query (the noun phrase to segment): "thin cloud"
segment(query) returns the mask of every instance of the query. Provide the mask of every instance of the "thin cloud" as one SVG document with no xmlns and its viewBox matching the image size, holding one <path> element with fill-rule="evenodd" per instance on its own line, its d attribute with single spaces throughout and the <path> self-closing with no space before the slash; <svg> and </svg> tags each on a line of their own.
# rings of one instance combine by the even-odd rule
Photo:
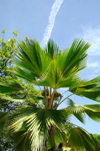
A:
<svg viewBox="0 0 100 151">
<path fill-rule="evenodd" d="M 50 38 L 54 25 L 56 16 L 59 11 L 62 4 L 64 0 L 55 0 L 55 1 L 52 6 L 50 13 L 48 24 L 48 25 L 45 30 L 43 37 L 43 40 L 41 42 L 41 47 L 44 47 L 47 43 Z"/>
<path fill-rule="evenodd" d="M 88 50 L 88 54 L 91 55 L 97 55 L 95 56 L 100 55 L 100 29 L 98 28 L 93 28 L 95 29 L 91 28 L 87 28 L 89 29 L 86 29 L 83 31 L 82 38 L 91 44 L 91 46 Z"/>
<path fill-rule="evenodd" d="M 99 63 L 97 62 L 93 62 L 91 63 L 87 63 L 87 67 L 95 67 L 93 68 L 98 67 L 99 67 Z"/>
</svg>

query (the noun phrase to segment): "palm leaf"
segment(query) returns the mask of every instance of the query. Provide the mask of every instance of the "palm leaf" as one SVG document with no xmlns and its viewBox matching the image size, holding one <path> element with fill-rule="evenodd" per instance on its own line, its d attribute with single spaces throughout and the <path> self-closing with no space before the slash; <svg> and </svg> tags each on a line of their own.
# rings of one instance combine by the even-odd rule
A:
<svg viewBox="0 0 100 151">
<path fill-rule="evenodd" d="M 86 105 L 78 105 L 74 103 L 70 98 L 69 100 L 69 105 L 66 109 L 66 111 L 70 114 L 72 114 L 82 122 L 84 122 L 83 114 L 87 114 L 90 118 L 96 121 L 100 121 L 100 104 Z"/>
<path fill-rule="evenodd" d="M 18 102 L 22 103 L 26 101 L 26 102 L 30 101 L 30 100 L 34 102 L 35 101 L 43 99 L 42 95 L 41 97 L 41 92 L 40 90 L 36 90 L 33 85 L 29 84 L 31 85 L 25 83 L 25 82 L 20 81 L 19 79 L 6 78 L 0 82 L 0 104 L 5 103 L 8 101 L 15 102 L 17 103 Z"/>
<path fill-rule="evenodd" d="M 86 56 L 86 51 L 90 46 L 89 44 L 84 41 L 77 39 L 75 39 L 73 43 L 72 44 L 72 45 L 68 51 L 67 50 L 67 55 L 65 55 L 66 57 L 65 61 L 62 67 L 62 71 L 64 76 L 68 76 L 68 75 L 71 71 L 72 69 L 76 67 L 77 68 L 77 72 L 78 71 L 84 68 L 85 66 L 85 64 L 83 62 L 85 61 L 87 54 Z M 60 62 L 59 63 L 60 65 Z"/>
<path fill-rule="evenodd" d="M 45 48 L 45 51 L 42 50 L 39 45 L 37 41 L 33 40 L 21 41 L 19 44 L 19 52 L 15 60 L 16 65 L 18 66 L 15 74 L 20 77 L 27 81 L 32 82 L 37 85 L 48 86 L 55 88 L 66 87 L 72 87 L 75 85 L 79 85 L 79 77 L 77 76 L 77 72 L 83 68 L 85 68 L 84 67 L 83 63 L 86 57 L 86 53 L 85 53 L 89 46 L 89 44 L 81 40 L 75 39 L 70 49 L 66 49 L 63 51 L 58 51 L 58 48 L 54 42 L 50 40 L 48 43 L 47 48 Z"/>
<path fill-rule="evenodd" d="M 5 124 L 8 117 L 8 114 L 3 112 L 0 112 L 0 131 L 2 132 L 3 129 Z"/>
<path fill-rule="evenodd" d="M 53 88 L 57 87 L 58 89 L 59 85 L 59 80 L 61 80 L 61 76 L 62 76 L 60 71 L 56 63 L 56 60 L 55 60 L 51 61 L 51 62 L 49 66 L 45 72 L 41 77 L 39 81 L 35 82 L 35 84 L 40 85 L 44 85 L 42 86 L 46 85 L 44 86 L 49 86 Z"/>
<path fill-rule="evenodd" d="M 8 95 L 0 94 L 0 104 L 8 102 L 16 102 L 14 103 L 20 102 L 21 103 L 25 102 L 25 99 L 15 99 L 12 97 Z"/>
<path fill-rule="evenodd" d="M 77 95 L 86 97 L 95 101 L 100 102 L 100 76 L 98 77 L 97 77 L 89 81 L 80 81 L 80 85 L 79 86 L 75 88 L 74 86 L 74 88 L 70 88 L 70 91 L 76 94 Z"/>
<path fill-rule="evenodd" d="M 14 146 L 13 151 L 31 151 L 31 145 L 29 139 L 29 133 L 25 133 L 27 132 L 23 130 L 24 131 L 20 131 L 16 133 L 15 132 L 13 138 L 14 142 Z"/>
<path fill-rule="evenodd" d="M 17 118 L 15 118 L 15 122 L 11 125 L 11 128 L 16 132 L 20 130 L 23 125 L 24 121 L 26 123 L 27 127 L 28 130 L 26 131 L 30 132 L 30 137 L 32 144 L 32 148 L 34 148 L 39 149 L 40 145 L 43 145 L 43 141 L 45 137 L 46 136 L 48 131 L 51 126 L 51 125 L 57 127 L 59 129 L 61 128 L 59 127 L 65 123 L 67 118 L 68 118 L 68 113 L 67 115 L 66 111 L 60 110 L 51 110 L 41 109 L 33 107 L 28 107 L 23 109 L 22 109 L 18 117 L 18 113 L 17 115 Z"/>
<path fill-rule="evenodd" d="M 72 148 L 78 151 L 89 151 L 87 150 L 95 151 L 95 147 L 91 138 L 89 134 L 87 133 L 85 133 L 87 132 L 79 127 L 76 127 L 72 129 L 71 128 L 70 133 L 69 142 Z"/>
<path fill-rule="evenodd" d="M 24 89 L 22 87 L 16 80 L 12 79 L 14 80 L 8 79 L 3 80 L 5 81 L 0 82 L 0 93 L 4 93 L 5 94 L 10 93 L 17 92 Z"/>
<path fill-rule="evenodd" d="M 38 41 L 34 40 L 28 40 L 26 41 L 21 41 L 19 44 L 19 52 L 14 62 L 15 62 L 17 66 L 18 64 L 18 67 L 16 73 L 19 76 L 31 82 L 37 79 L 41 76 L 45 69 L 48 65 L 50 59 L 47 56 L 44 51 L 42 51 L 39 45 Z"/>
<path fill-rule="evenodd" d="M 53 40 L 49 40 L 47 44 L 47 48 L 46 46 L 45 51 L 49 56 L 50 57 L 53 59 L 58 53 L 58 47 L 54 42 Z"/>
</svg>

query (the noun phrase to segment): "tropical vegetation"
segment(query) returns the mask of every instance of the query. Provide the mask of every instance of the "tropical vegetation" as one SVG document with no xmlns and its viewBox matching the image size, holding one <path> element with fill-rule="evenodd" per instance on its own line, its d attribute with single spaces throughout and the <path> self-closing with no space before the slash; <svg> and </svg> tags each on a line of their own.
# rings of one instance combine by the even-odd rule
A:
<svg viewBox="0 0 100 151">
<path fill-rule="evenodd" d="M 81 80 L 79 76 L 79 72 L 86 67 L 87 50 L 90 46 L 90 44 L 82 40 L 76 39 L 73 42 L 70 48 L 67 48 L 61 51 L 54 42 L 55 41 L 50 40 L 45 48 L 41 48 L 37 40 L 34 40 L 26 38 L 25 40 L 19 42 L 18 44 L 16 56 L 13 57 L 13 63 L 8 75 L 1 78 L 0 85 L 0 105 L 7 104 L 9 108 L 5 107 L 1 108 L 0 113 L 0 128 L 2 131 L 3 135 L 8 136 L 12 141 L 10 144 L 14 151 L 59 151 L 63 150 L 80 151 L 99 151 L 96 144 L 99 141 L 95 141 L 95 137 L 90 134 L 82 128 L 70 122 L 70 118 L 73 114 L 80 122 L 84 123 L 84 114 L 88 115 L 92 120 L 99 121 L 100 119 L 100 77 L 97 77 L 91 80 Z M 79 105 L 74 102 L 71 97 L 73 95 L 77 95 L 81 97 L 85 97 L 94 101 L 97 103 L 90 105 Z M 60 106 L 65 100 L 67 105 L 60 109 Z M 62 87 L 65 90 L 62 94 Z"/>
</svg>

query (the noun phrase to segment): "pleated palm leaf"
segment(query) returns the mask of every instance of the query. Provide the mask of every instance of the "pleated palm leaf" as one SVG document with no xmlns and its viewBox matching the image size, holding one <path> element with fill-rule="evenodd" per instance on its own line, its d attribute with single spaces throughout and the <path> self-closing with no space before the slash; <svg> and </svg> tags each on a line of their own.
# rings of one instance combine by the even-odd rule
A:
<svg viewBox="0 0 100 151">
<path fill-rule="evenodd" d="M 64 50 L 60 50 L 55 43 L 51 39 L 48 43 L 46 48 L 42 49 L 39 44 L 37 40 L 31 40 L 21 41 L 19 44 L 19 50 L 14 62 L 16 65 L 16 70 L 14 73 L 15 76 L 21 78 L 24 84 L 28 84 L 32 86 L 36 86 L 35 88 L 39 89 L 40 87 L 41 94 L 39 94 L 39 99 L 37 98 L 34 99 L 34 91 L 32 96 L 34 101 L 31 101 L 31 104 L 27 103 L 22 103 L 22 107 L 19 108 L 16 112 L 12 114 L 10 128 L 14 132 L 15 141 L 17 137 L 18 141 L 14 149 L 14 150 L 19 151 L 26 151 L 26 150 L 30 151 L 41 150 L 39 151 L 54 150 L 52 151 L 60 150 L 64 146 L 70 146 L 74 150 L 79 151 L 86 151 L 88 150 L 95 151 L 95 145 L 94 145 L 90 135 L 86 131 L 79 127 L 69 122 L 69 116 L 73 115 L 82 122 L 84 122 L 84 118 L 83 115 L 86 114 L 91 118 L 96 121 L 100 120 L 100 104 L 92 105 L 76 105 L 69 97 L 74 94 L 76 95 L 83 96 L 98 102 L 100 101 L 100 76 L 94 79 L 89 81 L 81 81 L 78 72 L 86 67 L 85 61 L 87 56 L 86 51 L 90 46 L 89 44 L 82 40 L 75 39 L 71 47 Z M 62 109 L 58 108 L 61 103 L 65 100 L 70 104 Z M 66 88 L 66 92 L 66 96 L 64 99 L 62 93 L 59 93 L 59 88 Z M 5 90 L 5 84 L 0 84 L 0 93 L 4 94 L 6 92 L 2 90 L 2 86 Z M 67 95 L 67 91 L 69 91 L 71 95 Z M 11 94 L 11 92 L 7 92 L 7 96 Z M 9 89 L 12 91 L 8 85 L 6 88 Z M 30 102 L 26 98 L 25 102 Z"/>
<path fill-rule="evenodd" d="M 23 106 L 29 104 L 30 104 L 32 107 L 33 103 L 38 103 L 38 99 L 39 101 L 42 97 L 41 96 L 41 92 L 39 90 L 35 90 L 35 88 L 33 86 L 25 84 L 21 81 L 16 78 L 8 77 L 4 78 L 2 78 L 0 82 L 0 139 L 2 146 L 2 147 L 7 146 L 13 146 L 13 141 L 12 134 L 9 130 L 8 126 L 10 121 L 10 117 L 11 117 L 14 112 L 15 114 L 16 109 L 21 107 L 23 104 Z M 7 138 L 11 137 L 10 138 L 10 139 Z M 5 141 L 9 140 L 8 141 L 8 142 Z"/>
</svg>

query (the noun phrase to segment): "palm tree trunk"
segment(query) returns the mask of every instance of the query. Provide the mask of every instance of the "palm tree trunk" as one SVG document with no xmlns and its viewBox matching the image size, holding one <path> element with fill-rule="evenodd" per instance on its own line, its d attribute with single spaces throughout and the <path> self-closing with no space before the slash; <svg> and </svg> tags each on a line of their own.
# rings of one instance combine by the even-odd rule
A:
<svg viewBox="0 0 100 151">
<path fill-rule="evenodd" d="M 55 88 L 52 93 L 51 91 L 52 95 L 51 93 L 51 99 L 49 103 L 48 109 L 51 109 L 53 104 L 54 96 L 54 94 L 56 90 Z"/>
<path fill-rule="evenodd" d="M 42 151 L 46 151 L 46 147 L 44 142 L 43 146 Z"/>
<path fill-rule="evenodd" d="M 41 151 L 46 151 L 46 136 L 44 139 L 43 146 Z"/>
<path fill-rule="evenodd" d="M 52 140 L 53 146 L 53 151 L 56 151 L 56 145 L 54 136 L 53 127 L 51 127 L 50 132 Z"/>
</svg>

